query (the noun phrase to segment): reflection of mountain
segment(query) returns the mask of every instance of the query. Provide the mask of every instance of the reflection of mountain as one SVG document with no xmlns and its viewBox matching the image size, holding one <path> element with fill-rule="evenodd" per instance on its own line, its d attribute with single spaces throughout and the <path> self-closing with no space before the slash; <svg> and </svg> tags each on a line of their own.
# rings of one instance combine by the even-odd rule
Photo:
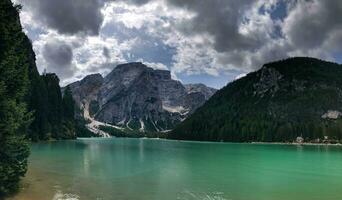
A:
<svg viewBox="0 0 342 200">
<path fill-rule="evenodd" d="M 73 93 L 73 97 L 80 108 L 85 113 L 89 112 L 90 117 L 101 122 L 134 130 L 147 131 L 163 131 L 172 129 L 177 124 L 184 120 L 191 113 L 192 113 L 208 99 L 216 90 L 201 84 L 187 85 L 184 86 L 181 82 L 171 79 L 170 71 L 162 70 L 154 70 L 141 63 L 130 63 L 128 64 L 118 65 L 113 71 L 104 78 L 98 74 L 87 76 L 82 80 L 69 85 Z"/>
</svg>

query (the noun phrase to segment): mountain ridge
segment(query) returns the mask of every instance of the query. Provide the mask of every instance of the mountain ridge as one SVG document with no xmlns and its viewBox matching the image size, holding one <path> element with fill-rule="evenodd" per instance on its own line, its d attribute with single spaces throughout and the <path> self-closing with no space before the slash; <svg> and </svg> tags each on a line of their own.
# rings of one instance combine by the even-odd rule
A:
<svg viewBox="0 0 342 200">
<path fill-rule="evenodd" d="M 250 73 L 246 76 L 230 83 L 222 89 L 217 92 L 200 108 L 191 116 L 173 130 L 169 135 L 173 139 L 222 141 L 239 142 L 250 142 L 254 141 L 269 142 L 289 142 L 293 141 L 298 137 L 302 137 L 307 141 L 323 140 L 326 137 L 339 141 L 342 137 L 342 121 L 336 113 L 340 113 L 342 106 L 342 80 L 340 80 L 342 73 L 341 65 L 312 58 L 302 57 L 296 57 L 266 64 L 259 70 Z M 334 119 L 330 116 L 338 116 Z"/>
<path fill-rule="evenodd" d="M 86 109 L 90 119 L 131 130 L 158 132 L 164 132 L 171 129 L 186 118 L 190 114 L 205 102 L 210 96 L 216 92 L 216 89 L 210 88 L 203 85 L 193 85 L 192 91 L 188 91 L 186 87 L 179 81 L 172 79 L 170 71 L 166 70 L 156 70 L 147 66 L 140 62 L 117 65 L 105 78 L 98 74 L 89 75 L 80 81 L 68 85 L 71 89 L 75 100 L 83 117 Z"/>
</svg>

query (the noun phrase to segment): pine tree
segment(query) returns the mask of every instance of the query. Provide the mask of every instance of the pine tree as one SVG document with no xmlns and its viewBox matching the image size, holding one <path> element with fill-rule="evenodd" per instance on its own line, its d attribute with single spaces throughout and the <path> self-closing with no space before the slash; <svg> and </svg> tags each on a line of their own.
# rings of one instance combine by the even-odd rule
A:
<svg viewBox="0 0 342 200">
<path fill-rule="evenodd" d="M 29 148 L 25 138 L 28 125 L 30 122 L 30 115 L 27 111 L 24 101 L 28 86 L 28 59 L 27 52 L 25 48 L 25 43 L 28 39 L 22 31 L 20 24 L 18 12 L 19 6 L 14 7 L 10 0 L 2 0 L 0 3 L 0 197 L 15 190 L 21 177 L 26 173 L 27 167 L 27 160 L 29 153 Z"/>
<path fill-rule="evenodd" d="M 62 129 L 63 113 L 62 97 L 61 90 L 59 84 L 59 79 L 57 75 L 52 73 L 51 73 L 43 75 L 43 77 L 47 89 L 48 103 L 47 101 L 48 107 L 48 119 L 51 126 L 51 137 L 55 138 L 56 139 L 60 139 L 62 138 L 62 134 L 63 128 Z"/>
<path fill-rule="evenodd" d="M 63 115 L 65 120 L 73 121 L 74 120 L 75 106 L 75 102 L 72 96 L 72 92 L 69 86 L 67 88 L 66 86 L 64 93 L 62 102 L 63 104 Z"/>
<path fill-rule="evenodd" d="M 64 91 L 63 100 L 62 99 L 63 111 L 63 128 L 64 138 L 75 138 L 76 136 L 76 130 L 75 117 L 74 119 L 75 113 L 75 102 L 72 96 L 72 92 L 70 88 L 71 87 L 66 87 Z"/>
</svg>

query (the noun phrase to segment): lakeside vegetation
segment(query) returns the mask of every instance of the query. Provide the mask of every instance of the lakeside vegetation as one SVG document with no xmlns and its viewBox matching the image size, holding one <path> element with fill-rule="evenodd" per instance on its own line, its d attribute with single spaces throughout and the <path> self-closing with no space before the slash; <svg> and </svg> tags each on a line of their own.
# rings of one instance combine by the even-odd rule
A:
<svg viewBox="0 0 342 200">
<path fill-rule="evenodd" d="M 20 5 L 13 5 L 10 0 L 4 0 L 0 2 L 0 198 L 17 190 L 20 178 L 24 176 L 27 170 L 27 159 L 29 155 L 29 147 L 28 142 L 33 141 L 55 139 L 68 139 L 75 138 L 74 102 L 71 95 L 70 89 L 66 89 L 62 96 L 58 77 L 54 74 L 49 74 L 39 75 L 35 62 L 35 55 L 32 49 L 32 45 L 30 41 L 23 31 L 21 26 L 19 17 Z"/>
</svg>

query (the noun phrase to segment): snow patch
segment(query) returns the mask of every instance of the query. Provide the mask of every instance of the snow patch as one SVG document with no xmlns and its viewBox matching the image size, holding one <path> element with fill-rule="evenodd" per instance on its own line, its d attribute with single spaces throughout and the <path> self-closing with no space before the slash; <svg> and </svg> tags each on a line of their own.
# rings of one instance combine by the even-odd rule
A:
<svg viewBox="0 0 342 200">
<path fill-rule="evenodd" d="M 167 111 L 173 113 L 182 113 L 187 111 L 187 109 L 186 109 L 182 106 L 169 106 L 163 105 L 162 108 Z"/>
<path fill-rule="evenodd" d="M 139 130 L 140 132 L 144 132 L 145 128 L 145 127 L 144 123 L 142 119 L 139 119 L 140 124 L 141 128 Z"/>
<path fill-rule="evenodd" d="M 333 110 L 329 110 L 329 111 L 321 116 L 323 119 L 335 119 L 335 120 L 342 116 L 342 113 L 338 111 Z"/>
<path fill-rule="evenodd" d="M 160 131 L 156 125 L 154 121 L 151 121 L 153 125 L 158 132 Z"/>
<path fill-rule="evenodd" d="M 131 117 L 127 123 L 126 122 L 126 127 L 131 130 L 133 130 L 130 126 L 129 128 L 129 124 L 131 121 Z"/>
<path fill-rule="evenodd" d="M 123 130 L 123 128 L 109 124 L 101 122 L 98 121 L 91 117 L 89 113 L 89 103 L 86 103 L 84 107 L 84 117 L 85 119 L 90 121 L 90 123 L 86 125 L 87 129 L 93 133 L 97 135 L 99 135 L 106 138 L 110 138 L 111 137 L 110 134 L 107 133 L 99 129 L 100 126 L 105 126 L 115 128 L 121 130 Z"/>
<path fill-rule="evenodd" d="M 116 124 L 120 125 L 124 125 L 126 120 L 126 118 L 121 121 Z"/>
</svg>

